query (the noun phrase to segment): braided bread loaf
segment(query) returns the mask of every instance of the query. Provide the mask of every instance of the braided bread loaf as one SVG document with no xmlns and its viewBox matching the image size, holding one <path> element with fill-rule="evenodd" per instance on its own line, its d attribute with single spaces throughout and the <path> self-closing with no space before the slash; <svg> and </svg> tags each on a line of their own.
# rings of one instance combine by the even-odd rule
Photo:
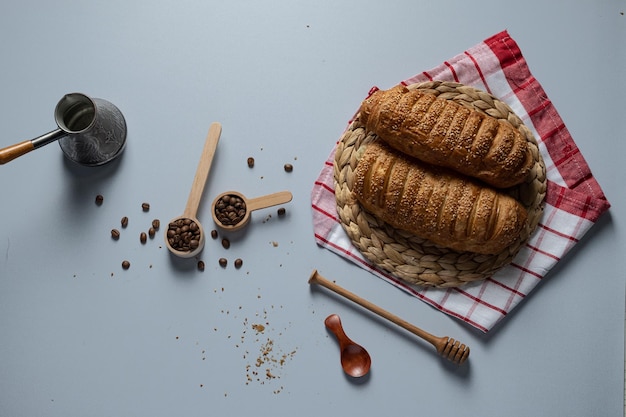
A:
<svg viewBox="0 0 626 417">
<path fill-rule="evenodd" d="M 460 251 L 466 251 L 484 254 L 497 254 L 516 240 L 527 220 L 527 211 L 517 200 L 504 193 L 470 178 L 440 167 L 431 166 L 391 148 L 379 139 L 366 145 L 355 169 L 353 189 L 356 198 L 366 210 L 394 227 L 407 231 L 445 247 Z"/>
<path fill-rule="evenodd" d="M 467 108 L 455 102 L 418 89 L 410 90 L 403 85 L 399 85 L 388 90 L 377 90 L 361 104 L 359 118 L 368 131 L 372 131 L 392 147 L 407 154 L 430 164 L 447 167 L 466 175 L 477 178 L 495 187 L 506 188 L 519 184 L 526 178 L 534 163 L 533 157 L 526 140 L 510 123 Z"/>
</svg>

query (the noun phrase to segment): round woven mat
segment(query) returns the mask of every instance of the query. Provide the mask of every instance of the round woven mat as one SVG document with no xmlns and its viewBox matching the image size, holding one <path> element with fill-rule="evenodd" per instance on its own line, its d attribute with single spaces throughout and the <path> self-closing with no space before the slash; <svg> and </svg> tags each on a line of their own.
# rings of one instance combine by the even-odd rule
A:
<svg viewBox="0 0 626 417">
<path fill-rule="evenodd" d="M 533 135 L 509 106 L 486 92 L 456 83 L 435 81 L 406 86 L 410 89 L 423 89 L 496 118 L 508 120 L 527 139 L 535 160 L 535 164 L 525 182 L 508 191 L 528 209 L 528 224 L 517 241 L 497 255 L 485 255 L 468 252 L 460 252 L 441 247 L 407 232 L 397 229 L 378 219 L 364 210 L 352 193 L 353 173 L 365 146 L 378 137 L 372 132 L 366 132 L 358 117 L 350 124 L 338 143 L 334 161 L 334 175 L 337 210 L 341 225 L 357 249 L 371 262 L 381 269 L 400 279 L 412 284 L 439 287 L 455 287 L 487 278 L 509 263 L 528 240 L 538 223 L 543 211 L 543 202 L 546 191 L 545 165 Z"/>
</svg>

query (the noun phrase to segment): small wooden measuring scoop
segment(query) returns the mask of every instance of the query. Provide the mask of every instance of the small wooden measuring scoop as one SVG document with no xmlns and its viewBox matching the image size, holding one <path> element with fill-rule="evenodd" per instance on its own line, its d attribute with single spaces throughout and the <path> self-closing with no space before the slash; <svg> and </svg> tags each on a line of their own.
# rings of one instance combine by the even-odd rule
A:
<svg viewBox="0 0 626 417">
<path fill-rule="evenodd" d="M 463 364 L 469 356 L 470 351 L 469 347 L 447 336 L 443 337 L 437 337 L 413 325 L 372 303 L 366 300 L 330 281 L 321 276 L 316 270 L 313 270 L 308 282 L 311 284 L 319 284 L 352 301 L 409 331 L 432 344 L 440 355 L 457 364 Z"/>
<path fill-rule="evenodd" d="M 210 126 L 202 152 L 185 209 L 182 215 L 171 220 L 165 233 L 165 243 L 169 251 L 176 256 L 184 258 L 189 258 L 195 256 L 203 249 L 205 242 L 205 234 L 201 224 L 197 218 L 197 212 L 199 207 L 206 182 L 219 140 L 221 133 L 221 123 L 215 122 Z M 186 230 L 185 233 L 194 232 L 199 230 L 199 235 L 183 245 L 178 243 L 174 240 L 170 241 L 170 239 L 177 239 L 182 236 L 182 232 L 177 232 L 172 227 L 180 222 L 190 223 L 186 225 L 181 225 L 181 229 L 185 226 L 193 231 Z"/>
<path fill-rule="evenodd" d="M 292 194 L 288 191 L 283 191 L 267 195 L 249 199 L 239 192 L 233 191 L 227 191 L 217 196 L 212 205 L 212 214 L 214 222 L 220 227 L 229 231 L 236 231 L 246 226 L 250 219 L 252 211 L 287 203 L 292 200 Z"/>
</svg>

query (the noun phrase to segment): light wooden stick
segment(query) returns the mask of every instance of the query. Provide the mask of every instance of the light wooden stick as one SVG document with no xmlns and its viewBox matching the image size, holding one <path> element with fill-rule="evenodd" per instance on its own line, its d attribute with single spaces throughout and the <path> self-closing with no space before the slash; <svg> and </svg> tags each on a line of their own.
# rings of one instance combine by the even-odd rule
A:
<svg viewBox="0 0 626 417">
<path fill-rule="evenodd" d="M 210 126 L 200 158 L 186 206 L 183 215 L 188 218 L 196 218 L 201 199 L 216 150 L 220 137 L 222 128 L 220 122 L 214 122 Z"/>
<path fill-rule="evenodd" d="M 463 364 L 468 357 L 470 352 L 469 347 L 447 336 L 441 337 L 435 336 L 404 320 L 397 316 L 374 304 L 343 288 L 335 283 L 328 280 L 319 274 L 317 270 L 313 270 L 308 282 L 311 284 L 318 284 L 352 301 L 397 325 L 427 341 L 433 345 L 439 354 L 458 364 Z"/>
</svg>

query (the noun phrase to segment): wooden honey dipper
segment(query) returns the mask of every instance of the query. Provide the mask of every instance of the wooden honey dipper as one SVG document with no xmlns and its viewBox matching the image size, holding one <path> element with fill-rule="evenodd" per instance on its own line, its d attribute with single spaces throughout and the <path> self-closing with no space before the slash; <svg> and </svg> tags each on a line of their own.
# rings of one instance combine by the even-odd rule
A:
<svg viewBox="0 0 626 417">
<path fill-rule="evenodd" d="M 447 336 L 439 337 L 433 335 L 417 327 L 374 304 L 364 299 L 321 276 L 316 269 L 312 273 L 308 281 L 311 284 L 318 284 L 348 299 L 394 323 L 432 344 L 440 355 L 457 364 L 463 364 L 469 356 L 470 351 L 469 347 Z"/>
</svg>

